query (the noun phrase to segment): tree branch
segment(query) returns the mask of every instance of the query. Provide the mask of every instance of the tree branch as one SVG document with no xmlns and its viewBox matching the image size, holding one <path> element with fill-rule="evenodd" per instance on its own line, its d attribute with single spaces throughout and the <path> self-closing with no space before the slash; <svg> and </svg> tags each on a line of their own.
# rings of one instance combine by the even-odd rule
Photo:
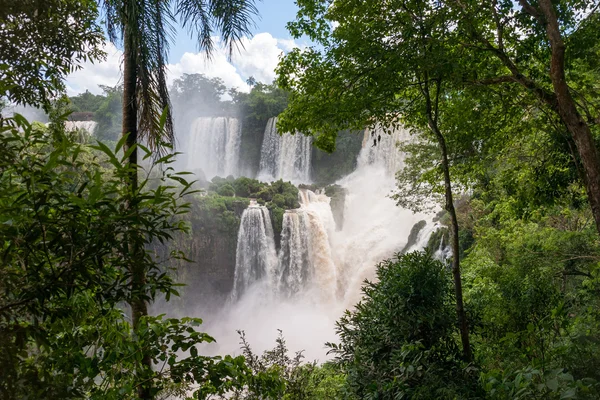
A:
<svg viewBox="0 0 600 400">
<path fill-rule="evenodd" d="M 528 2 L 527 0 L 519 0 L 519 2 L 522 7 L 524 11 L 536 19 L 539 23 L 544 24 L 545 24 L 544 17 L 542 13 Z"/>
</svg>

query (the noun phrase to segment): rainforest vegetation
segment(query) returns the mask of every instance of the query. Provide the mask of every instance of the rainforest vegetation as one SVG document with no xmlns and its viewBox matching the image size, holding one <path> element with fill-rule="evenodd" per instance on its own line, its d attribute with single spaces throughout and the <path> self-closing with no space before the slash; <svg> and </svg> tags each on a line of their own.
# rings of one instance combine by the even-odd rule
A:
<svg viewBox="0 0 600 400">
<path fill-rule="evenodd" d="M 258 13 L 253 1 L 179 1 L 2 0 L 0 8 L 0 399 L 379 399 L 599 399 L 600 390 L 600 2 L 575 0 L 421 1 L 297 0 L 298 17 L 287 25 L 292 37 L 310 39 L 312 46 L 293 48 L 281 57 L 274 83 L 253 82 L 248 93 L 226 87 L 221 79 L 186 73 L 167 87 L 166 51 L 172 38 L 169 21 L 179 19 L 208 54 L 215 49 L 214 34 L 233 51 Z M 152 312 L 154 302 L 180 305 L 179 295 L 191 290 L 201 291 L 201 300 L 226 303 L 233 279 L 240 221 L 251 200 L 268 209 L 277 248 L 280 244 L 285 210 L 300 209 L 299 190 L 321 191 L 328 197 L 338 231 L 343 225 L 347 191 L 335 182 L 355 170 L 364 130 L 378 127 L 390 131 L 405 126 L 413 138 L 400 146 L 405 157 L 392 197 L 399 207 L 420 211 L 442 206 L 435 220 L 440 226 L 422 251 L 403 252 L 378 262 L 375 278 L 362 282 L 362 298 L 335 323 L 336 340 L 325 344 L 329 360 L 307 360 L 300 349 L 289 349 L 282 331 L 270 351 L 256 353 L 242 330 L 239 355 L 206 355 L 206 345 L 220 339 L 204 332 L 199 316 L 177 318 Z M 242 121 L 240 164 L 256 176 L 265 126 L 276 115 L 279 131 L 312 136 L 312 185 L 298 186 L 283 180 L 267 183 L 248 177 L 204 177 L 175 169 L 179 149 L 174 132 L 188 129 L 195 117 L 235 116 Z M 121 84 L 98 95 L 87 92 L 67 98 L 64 78 L 88 60 L 102 61 L 104 41 L 111 41 L 124 50 Z M 8 112 L 13 105 L 37 107 L 48 115 L 47 125 Z M 93 135 L 66 130 L 65 121 L 79 119 L 98 122 Z M 426 223 L 422 220 L 411 229 L 406 249 L 415 244 Z M 434 257 L 441 242 L 450 245 L 450 259 Z"/>
</svg>

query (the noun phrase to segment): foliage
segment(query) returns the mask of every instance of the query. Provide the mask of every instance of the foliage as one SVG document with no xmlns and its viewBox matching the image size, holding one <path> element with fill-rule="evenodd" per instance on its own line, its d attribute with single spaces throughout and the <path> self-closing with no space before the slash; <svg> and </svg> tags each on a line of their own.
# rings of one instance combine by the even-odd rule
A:
<svg viewBox="0 0 600 400">
<path fill-rule="evenodd" d="M 176 129 L 181 132 L 187 132 L 193 121 L 196 117 L 217 116 L 226 116 L 233 115 L 235 110 L 230 101 L 224 101 L 223 98 L 227 89 L 221 78 L 209 78 L 202 74 L 184 74 L 174 81 L 170 89 L 170 93 L 172 104 Z"/>
<path fill-rule="evenodd" d="M 270 183 L 264 183 L 254 179 L 243 177 L 235 179 L 231 176 L 226 178 L 214 177 L 209 187 L 209 191 L 215 192 L 222 196 L 230 196 L 243 197 L 249 199 L 254 199 L 260 204 L 266 205 L 270 212 L 272 222 L 275 235 L 275 240 L 277 244 L 279 243 L 283 220 L 283 215 L 285 210 L 299 208 L 298 197 L 298 188 L 293 185 L 289 182 L 285 182 L 281 180 Z M 238 222 L 235 233 L 237 232 Z"/>
<path fill-rule="evenodd" d="M 288 94 L 273 84 L 255 83 L 249 93 L 238 92 L 234 89 L 228 90 L 238 114 L 242 120 L 242 135 L 240 164 L 243 170 L 251 176 L 255 176 L 258 172 L 258 167 L 260 162 L 261 146 L 263 140 L 265 128 L 269 118 L 278 116 L 286 107 L 288 102 Z"/>
<path fill-rule="evenodd" d="M 13 119 L 4 120 L 0 132 L 0 232 L 2 247 L 0 313 L 0 393 L 3 398 L 75 398 L 120 399 L 137 398 L 137 387 L 144 387 L 153 394 L 174 386 L 201 383 L 210 378 L 216 382 L 243 367 L 243 359 L 199 357 L 196 345 L 214 340 L 209 336 L 195 330 L 202 320 L 186 318 L 180 320 L 144 316 L 134 330 L 121 304 L 135 297 L 151 301 L 160 293 L 168 299 L 177 294 L 176 287 L 161 262 L 148 251 L 132 254 L 128 245 L 136 243 L 143 248 L 154 241 L 166 242 L 176 234 L 187 230 L 185 222 L 172 218 L 189 210 L 183 198 L 190 190 L 190 185 L 169 167 L 172 156 L 163 159 L 167 166 L 162 171 L 162 186 L 130 192 L 122 183 L 131 170 L 102 142 L 90 147 L 76 142 L 62 130 L 60 123 L 53 123 L 48 130 L 35 128 L 18 115 Z M 132 263 L 143 269 L 146 282 L 144 292 L 135 292 L 130 284 Z M 145 368 L 144 357 L 149 357 L 158 369 Z M 184 256 L 174 251 L 167 258 L 180 259 Z M 181 355 L 179 351 L 189 351 L 189 356 Z M 111 165 L 109 174 L 103 165 Z M 131 211 L 130 204 L 136 204 L 135 211 Z"/>
<path fill-rule="evenodd" d="M 233 99 L 233 103 L 238 105 L 240 112 L 248 119 L 254 121 L 265 121 L 280 114 L 287 107 L 288 97 L 288 93 L 274 84 L 256 83 L 249 93 L 238 92 L 234 88 L 229 92 Z"/>
<path fill-rule="evenodd" d="M 475 225 L 476 241 L 464 263 L 465 297 L 472 313 L 476 337 L 481 346 L 480 358 L 485 361 L 487 368 L 484 379 L 490 393 L 521 393 L 522 398 L 594 398 L 597 394 L 597 387 L 598 341 L 594 326 L 600 323 L 595 304 L 599 301 L 597 294 L 599 247 L 594 228 L 590 221 L 589 211 L 582 213 L 567 206 L 546 210 L 538 209 L 536 215 L 526 220 L 518 218 L 508 199 L 490 204 Z M 557 380 L 562 383 L 556 387 Z"/>
<path fill-rule="evenodd" d="M 172 99 L 174 105 L 194 104 L 194 106 L 199 108 L 199 113 L 206 113 L 205 109 L 210 109 L 210 115 L 214 115 L 214 109 L 220 105 L 223 96 L 226 92 L 226 87 L 222 79 L 218 78 L 209 78 L 202 74 L 183 74 L 181 78 L 176 79 L 173 83 L 170 90 Z"/>
<path fill-rule="evenodd" d="M 460 361 L 460 351 L 453 333 L 456 327 L 451 277 L 445 266 L 427 253 L 413 252 L 384 261 L 377 266 L 377 282 L 365 282 L 363 289 L 364 299 L 356 305 L 355 310 L 349 311 L 337 322 L 337 332 L 340 337 L 340 344 L 328 344 L 342 370 L 348 374 L 348 385 L 359 398 L 371 399 L 387 399 L 406 398 L 419 399 L 467 397 L 478 393 L 475 375 Z"/>
<path fill-rule="evenodd" d="M 261 355 L 255 354 L 247 340 L 243 331 L 239 331 L 243 353 L 249 373 L 241 379 L 237 381 L 235 387 L 230 391 L 217 398 L 222 399 L 250 399 L 317 400 L 341 399 L 350 400 L 356 399 L 346 391 L 345 382 L 345 376 L 331 364 L 326 364 L 319 366 L 314 363 L 304 363 L 302 351 L 296 353 L 291 358 L 284 338 L 280 330 L 274 348 L 266 351 Z"/>
<path fill-rule="evenodd" d="M 203 232 L 215 231 L 225 233 L 236 238 L 239 227 L 241 214 L 249 203 L 248 199 L 229 196 L 224 196 L 219 193 L 210 193 L 205 196 L 195 196 L 191 199 L 192 211 L 190 216 L 193 224 L 192 228 L 197 235 Z M 224 188 L 231 187 L 229 184 L 222 187 Z"/>
<path fill-rule="evenodd" d="M 167 84 L 166 70 L 169 46 L 174 37 L 173 23 L 177 17 L 191 35 L 197 35 L 198 47 L 210 55 L 214 49 L 214 32 L 220 33 L 221 41 L 228 49 L 231 55 L 242 37 L 250 33 L 253 16 L 258 13 L 253 0 L 243 1 L 232 0 L 199 2 L 192 0 L 164 1 L 139 1 L 129 0 L 120 2 L 102 0 L 105 11 L 108 39 L 115 44 L 123 43 L 124 55 L 123 82 L 123 103 L 127 111 L 124 116 L 123 133 L 131 132 L 129 144 L 134 144 L 140 137 L 151 149 L 162 153 L 164 144 L 174 143 L 174 127 Z"/>
<path fill-rule="evenodd" d="M 87 90 L 85 92 L 69 98 L 74 112 L 83 112 L 88 111 L 93 112 L 99 108 L 103 101 L 104 96 L 100 95 L 95 95 Z"/>
<path fill-rule="evenodd" d="M 321 186 L 329 185 L 354 171 L 357 165 L 357 157 L 362 147 L 363 135 L 363 131 L 355 132 L 343 131 L 338 133 L 336 144 L 336 150 L 332 153 L 327 152 L 322 150 L 317 147 L 313 147 L 311 169 L 312 180 Z"/>
<path fill-rule="evenodd" d="M 94 95 L 87 91 L 79 95 L 70 97 L 71 109 L 76 113 L 93 113 L 93 120 L 98 123 L 95 133 L 99 140 L 117 142 L 121 135 L 122 105 L 122 86 L 113 87 L 101 86 L 104 93 L 101 95 Z"/>
<path fill-rule="evenodd" d="M 101 47 L 103 43 L 103 34 L 97 23 L 98 14 L 96 1 L 88 0 L 50 0 L 41 2 L 28 0 L 5 0 L 0 8 L 0 96 L 6 96 L 10 102 L 19 104 L 49 107 L 51 100 L 64 91 L 64 79 L 68 74 L 81 67 L 84 62 L 101 60 L 104 56 Z"/>
</svg>

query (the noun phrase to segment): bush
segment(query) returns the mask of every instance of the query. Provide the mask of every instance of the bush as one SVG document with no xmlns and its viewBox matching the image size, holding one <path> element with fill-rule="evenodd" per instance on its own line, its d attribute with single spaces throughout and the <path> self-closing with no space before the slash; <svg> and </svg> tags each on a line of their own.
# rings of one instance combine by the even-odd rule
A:
<svg viewBox="0 0 600 400">
<path fill-rule="evenodd" d="M 166 389 L 191 384 L 205 385 L 207 379 L 221 383 L 244 368 L 243 357 L 222 359 L 198 355 L 196 345 L 215 340 L 195 328 L 202 322 L 196 318 L 169 319 L 150 316 L 142 317 L 135 328 L 122 305 L 140 298 L 151 303 L 158 294 L 167 300 L 177 294 L 174 283 L 162 263 L 185 258 L 175 251 L 159 260 L 149 251 L 130 251 L 136 247 L 144 250 L 155 241 L 168 242 L 174 235 L 188 232 L 184 222 L 172 216 L 187 213 L 188 207 L 184 197 L 190 188 L 181 175 L 168 168 L 161 169 L 160 185 L 152 189 L 145 178 L 139 183 L 146 191 L 133 191 L 125 184 L 132 171 L 123 158 L 119 159 L 106 145 L 88 146 L 75 142 L 73 136 L 65 134 L 62 123 L 53 124 L 46 130 L 36 129 L 19 115 L 0 121 L 0 241 L 2 245 L 0 315 L 0 399 L 136 399 L 138 386 L 144 385 L 154 394 L 165 394 Z M 133 266 L 144 272 L 144 292 L 137 291 L 131 283 Z M 182 184 L 177 187 L 163 185 L 171 178 Z M 152 369 L 142 360 L 146 357 L 158 368 Z M 172 155 L 164 159 L 172 162 Z"/>
<path fill-rule="evenodd" d="M 451 277 L 443 264 L 433 258 L 429 253 L 415 252 L 396 256 L 379 264 L 377 268 L 377 282 L 366 282 L 363 288 L 364 299 L 357 304 L 355 310 L 349 311 L 337 322 L 337 332 L 341 340 L 340 344 L 329 344 L 338 364 L 348 375 L 348 385 L 359 398 L 396 399 L 400 398 L 423 399 L 450 399 L 467 397 L 478 392 L 477 377 L 470 374 L 460 359 L 460 350 L 455 338 L 457 330 Z"/>
<path fill-rule="evenodd" d="M 271 400 L 359 400 L 347 391 L 346 376 L 332 364 L 326 364 L 319 366 L 314 362 L 303 362 L 304 358 L 302 351 L 297 352 L 291 357 L 281 330 L 276 341 L 275 347 L 266 351 L 261 355 L 254 353 L 246 339 L 243 331 L 239 331 L 246 370 L 230 383 L 231 389 L 220 394 L 217 399 L 256 400 L 256 399 Z"/>
<path fill-rule="evenodd" d="M 217 190 L 217 193 L 222 196 L 228 197 L 232 197 L 235 196 L 235 191 L 233 187 L 229 184 L 227 184 L 222 186 Z"/>
</svg>

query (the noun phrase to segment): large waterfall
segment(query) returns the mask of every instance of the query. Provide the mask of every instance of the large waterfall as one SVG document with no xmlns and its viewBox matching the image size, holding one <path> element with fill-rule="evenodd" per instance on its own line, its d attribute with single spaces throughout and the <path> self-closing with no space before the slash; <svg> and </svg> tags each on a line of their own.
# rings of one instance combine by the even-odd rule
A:
<svg viewBox="0 0 600 400">
<path fill-rule="evenodd" d="M 275 248 L 273 230 L 269 210 L 265 207 L 252 202 L 242 215 L 238 236 L 238 240 L 236 254 L 236 263 L 232 298 L 237 299 L 253 284 L 263 281 L 270 287 L 269 283 L 273 282 L 277 260 Z"/>
<path fill-rule="evenodd" d="M 266 127 L 262 144 L 258 179 L 265 181 L 272 181 L 280 179 L 297 183 L 310 183 L 311 148 L 312 138 L 301 134 L 293 134 L 286 133 L 280 136 L 276 128 L 277 117 L 269 119 Z"/>
<path fill-rule="evenodd" d="M 280 248 L 276 256 L 267 225 L 268 211 L 253 204 L 244 211 L 238 237 L 238 247 L 233 298 L 225 316 L 219 315 L 217 324 L 210 330 L 226 345 L 220 351 L 232 352 L 237 348 L 238 340 L 235 329 L 243 329 L 252 344 L 262 350 L 271 348 L 278 329 L 282 329 L 289 347 L 295 350 L 304 350 L 308 360 L 326 358 L 323 343 L 336 340 L 334 330 L 335 322 L 344 310 L 352 307 L 361 299 L 361 286 L 365 279 L 374 279 L 377 264 L 405 248 L 413 225 L 422 220 L 426 221 L 410 250 L 422 249 L 427 243 L 429 236 L 440 224 L 433 222 L 433 214 L 415 214 L 411 211 L 398 207 L 390 196 L 396 185 L 394 175 L 402 166 L 404 157 L 395 144 L 409 139 L 408 131 L 402 129 L 394 130 L 390 136 L 379 127 L 366 132 L 356 171 L 337 182 L 345 191 L 343 228 L 336 230 L 329 199 L 325 194 L 304 189 L 299 190 L 299 208 L 286 211 L 283 216 Z M 282 156 L 287 138 L 276 135 L 274 118 L 267 127 L 260 170 L 282 171 L 281 166 L 285 162 L 289 172 L 292 158 Z"/>
<path fill-rule="evenodd" d="M 187 148 L 184 150 L 187 154 L 187 170 L 192 170 L 201 169 L 204 173 L 206 178 L 210 179 L 216 176 L 226 177 L 230 175 L 238 176 L 238 168 L 240 152 L 241 136 L 241 124 L 237 118 L 225 117 L 203 117 L 195 119 L 191 127 Z"/>
</svg>

